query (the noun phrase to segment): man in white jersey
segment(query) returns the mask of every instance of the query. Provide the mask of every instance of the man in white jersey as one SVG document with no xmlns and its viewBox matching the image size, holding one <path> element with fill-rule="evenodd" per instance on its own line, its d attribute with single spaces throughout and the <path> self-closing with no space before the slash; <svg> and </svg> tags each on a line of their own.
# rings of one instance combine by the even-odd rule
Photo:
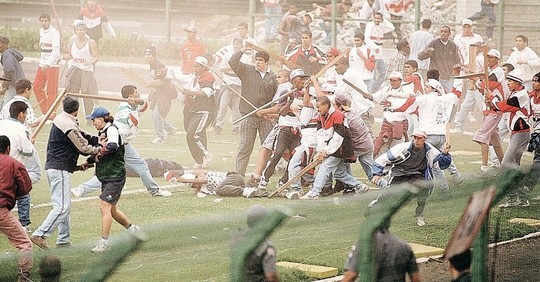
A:
<svg viewBox="0 0 540 282">
<path fill-rule="evenodd" d="M 421 24 L 421 29 L 410 34 L 409 39 L 410 50 L 409 59 L 412 60 L 416 60 L 418 63 L 418 71 L 422 76 L 425 80 L 430 61 L 430 58 L 423 60 L 418 59 L 418 54 L 425 49 L 430 42 L 434 40 L 434 35 L 430 31 L 432 24 L 431 20 L 427 19 L 424 19 Z"/>
<path fill-rule="evenodd" d="M 43 13 L 39 18 L 41 24 L 39 45 L 40 47 L 40 59 L 34 82 L 34 92 L 42 113 L 45 114 L 48 110 L 56 98 L 58 89 L 59 68 L 60 54 L 60 34 L 51 24 L 51 19 L 49 14 Z M 45 93 L 45 87 L 47 88 Z"/>
<path fill-rule="evenodd" d="M 391 22 L 384 20 L 383 15 L 379 12 L 375 12 L 373 15 L 373 21 L 368 23 L 364 32 L 365 40 L 367 45 L 374 50 L 376 63 L 376 69 L 371 87 L 370 88 L 370 92 L 374 92 L 378 90 L 384 81 L 384 76 L 386 72 L 387 67 L 383 59 L 383 52 L 382 48 L 384 36 L 385 33 L 392 32 L 395 28 Z"/>
<path fill-rule="evenodd" d="M 70 46 L 69 53 L 63 57 L 66 59 L 73 59 L 73 62 L 67 74 L 67 79 L 66 92 L 71 93 L 80 93 L 92 95 L 97 95 L 98 93 L 97 83 L 94 77 L 94 68 L 95 64 L 98 60 L 98 49 L 95 41 L 86 36 L 87 26 L 81 22 L 76 25 L 75 30 L 76 36 Z M 83 99 L 85 111 L 86 115 L 90 115 L 94 106 L 94 100 L 90 99 Z M 91 123 L 88 124 L 90 127 Z"/>
</svg>

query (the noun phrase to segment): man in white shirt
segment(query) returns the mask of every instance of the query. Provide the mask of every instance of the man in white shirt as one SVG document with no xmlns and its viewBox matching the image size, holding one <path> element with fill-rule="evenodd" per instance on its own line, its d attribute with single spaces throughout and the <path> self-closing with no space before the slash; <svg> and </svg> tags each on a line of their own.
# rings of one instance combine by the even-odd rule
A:
<svg viewBox="0 0 540 282">
<path fill-rule="evenodd" d="M 418 71 L 422 76 L 425 80 L 430 61 L 430 59 L 420 60 L 418 58 L 418 54 L 425 49 L 430 42 L 435 38 L 433 34 L 429 32 L 432 24 L 431 20 L 427 19 L 424 19 L 421 24 L 421 29 L 410 34 L 409 39 L 410 52 L 409 59 L 418 61 Z"/>
<path fill-rule="evenodd" d="M 26 131 L 30 133 L 32 132 L 32 128 L 36 127 L 39 123 L 45 116 L 41 116 L 40 118 L 36 118 L 32 107 L 29 100 L 32 93 L 32 83 L 27 79 L 21 79 L 15 83 L 15 88 L 17 95 L 15 96 L 2 107 L 0 114 L 0 119 L 8 119 L 10 116 L 10 108 L 12 103 L 16 101 L 21 101 L 25 103 L 28 107 L 25 113 L 25 119 L 23 122 L 24 126 L 26 126 Z"/>
<path fill-rule="evenodd" d="M 39 19 L 41 23 L 40 36 L 39 44 L 41 53 L 38 67 L 34 81 L 34 91 L 41 111 L 44 115 L 48 110 L 56 98 L 58 89 L 59 72 L 60 50 L 60 34 L 51 24 L 51 19 L 49 14 L 44 13 L 40 15 Z M 45 87 L 47 88 L 45 92 Z"/>
<path fill-rule="evenodd" d="M 375 52 L 366 46 L 365 41 L 365 36 L 362 34 L 355 34 L 354 39 L 354 46 L 351 50 L 348 55 L 349 61 L 349 68 L 358 72 L 360 72 L 361 77 L 368 88 L 372 84 L 373 76 L 373 71 L 376 64 L 375 57 Z"/>
<path fill-rule="evenodd" d="M 28 104 L 21 101 L 13 101 L 12 99 L 10 105 L 8 117 L 0 121 L 0 135 L 4 135 L 9 138 L 11 145 L 11 150 L 9 155 L 24 165 L 33 184 L 40 180 L 42 175 L 41 170 L 41 166 L 39 157 L 35 148 L 28 136 L 29 133 L 24 125 L 27 114 Z M 17 199 L 17 203 L 19 220 L 26 232 L 30 232 L 30 194 L 27 194 Z"/>
<path fill-rule="evenodd" d="M 483 39 L 480 35 L 473 32 L 473 22 L 469 19 L 462 19 L 462 28 L 463 32 L 461 34 L 457 34 L 454 38 L 454 42 L 457 46 L 462 59 L 462 65 L 467 65 L 469 61 L 469 47 L 474 44 L 482 43 Z"/>
<path fill-rule="evenodd" d="M 511 48 L 512 52 L 506 62 L 512 64 L 515 68 L 523 73 L 524 80 L 523 83 L 524 86 L 527 91 L 532 91 L 532 78 L 537 72 L 540 66 L 540 59 L 536 53 L 532 49 L 528 47 L 528 38 L 523 35 L 518 35 L 515 39 L 515 47 Z"/>
<path fill-rule="evenodd" d="M 372 112 L 373 105 L 372 100 L 373 99 L 369 93 L 366 85 L 360 76 L 358 72 L 349 67 L 347 58 L 342 58 L 335 64 L 337 73 L 343 76 L 338 80 L 335 91 L 335 96 L 345 95 L 352 101 L 351 106 L 354 109 L 360 114 L 364 122 L 368 128 L 371 136 L 373 137 L 373 133 L 372 126 L 374 119 Z"/>
<path fill-rule="evenodd" d="M 382 13 L 376 11 L 373 15 L 373 21 L 367 23 L 364 33 L 366 44 L 371 48 L 372 48 L 375 54 L 376 65 L 376 69 L 371 87 L 370 88 L 370 92 L 374 92 L 378 90 L 384 81 L 384 77 L 386 73 L 386 69 L 387 67 L 383 59 L 382 49 L 384 34 L 394 31 L 395 28 L 392 23 L 384 19 Z"/>
</svg>

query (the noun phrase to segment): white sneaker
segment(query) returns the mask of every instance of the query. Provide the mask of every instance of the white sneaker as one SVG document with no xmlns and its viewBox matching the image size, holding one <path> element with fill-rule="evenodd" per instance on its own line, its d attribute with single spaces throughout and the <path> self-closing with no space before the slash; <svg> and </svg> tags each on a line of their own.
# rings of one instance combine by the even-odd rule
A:
<svg viewBox="0 0 540 282">
<path fill-rule="evenodd" d="M 368 192 L 370 189 L 370 187 L 364 183 L 361 183 L 361 184 L 355 187 L 354 188 L 356 194 L 359 194 Z"/>
<path fill-rule="evenodd" d="M 426 225 L 426 224 L 423 217 L 422 216 L 418 216 L 416 217 L 417 223 L 416 221 L 417 225 L 421 227 Z"/>
<path fill-rule="evenodd" d="M 170 191 L 158 189 L 157 191 L 151 194 L 154 197 L 168 197 L 172 195 L 172 193 Z"/>
<path fill-rule="evenodd" d="M 258 189 L 262 190 L 266 190 L 267 188 L 268 182 L 263 179 L 261 179 L 258 185 Z"/>
<path fill-rule="evenodd" d="M 457 172 L 459 173 L 451 174 L 451 175 L 453 179 L 455 185 L 459 185 L 464 182 L 465 179 L 464 178 L 461 173 Z"/>
<path fill-rule="evenodd" d="M 453 128 L 449 130 L 451 134 L 452 133 L 463 133 L 464 130 L 461 128 Z"/>
<path fill-rule="evenodd" d="M 469 121 L 472 123 L 476 122 L 477 120 L 471 112 L 469 112 L 468 117 Z"/>
<path fill-rule="evenodd" d="M 108 242 L 109 241 L 102 238 L 102 239 L 99 240 L 97 244 L 91 251 L 94 253 L 101 253 L 105 252 L 109 250 Z"/>
<path fill-rule="evenodd" d="M 139 226 L 132 224 L 131 223 L 131 228 L 130 226 L 127 230 L 129 234 L 142 241 L 146 241 L 148 240 L 148 236 Z"/>
<path fill-rule="evenodd" d="M 211 190 L 208 189 L 208 185 L 204 184 L 203 184 L 201 188 L 200 192 L 204 193 L 208 195 L 215 195 L 216 193 L 215 191 Z"/>
<path fill-rule="evenodd" d="M 304 194 L 302 190 L 293 190 L 287 193 L 286 194 L 286 198 L 290 199 L 291 200 L 297 200 L 301 198 Z"/>
<path fill-rule="evenodd" d="M 247 198 L 251 198 L 255 197 L 257 189 L 258 188 L 249 187 L 247 187 L 243 189 L 243 196 L 245 196 Z"/>
<path fill-rule="evenodd" d="M 154 138 L 151 142 L 153 144 L 159 144 L 164 142 L 164 139 L 158 137 Z"/>
<path fill-rule="evenodd" d="M 84 195 L 80 192 L 79 187 L 75 187 L 77 188 L 73 188 L 70 190 L 73 195 L 78 198 L 83 196 Z"/>
<path fill-rule="evenodd" d="M 23 230 L 24 229 L 26 233 L 31 234 L 32 233 L 31 229 L 29 225 L 25 225 L 27 226 L 23 226 Z"/>
<path fill-rule="evenodd" d="M 202 169 L 203 168 L 208 168 L 211 164 L 213 158 L 213 154 L 209 152 L 203 157 Z"/>
<path fill-rule="evenodd" d="M 165 140 L 172 136 L 173 135 L 178 131 L 176 130 L 178 129 L 174 128 L 171 130 L 167 131 L 164 137 Z"/>
<path fill-rule="evenodd" d="M 305 200 L 318 200 L 319 198 L 320 197 L 316 194 L 310 191 L 310 192 L 307 193 L 303 196 L 298 199 Z"/>
<path fill-rule="evenodd" d="M 198 170 L 196 169 L 201 169 L 202 168 L 202 164 L 195 163 L 193 166 L 193 169 Z"/>
</svg>

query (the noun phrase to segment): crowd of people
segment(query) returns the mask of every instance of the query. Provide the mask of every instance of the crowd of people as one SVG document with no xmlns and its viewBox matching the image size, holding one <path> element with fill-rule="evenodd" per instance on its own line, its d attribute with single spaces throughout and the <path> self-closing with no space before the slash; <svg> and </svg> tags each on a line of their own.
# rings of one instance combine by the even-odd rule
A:
<svg viewBox="0 0 540 282">
<path fill-rule="evenodd" d="M 450 187 L 443 170 L 448 169 L 454 184 L 459 185 L 464 179 L 450 154 L 450 132 L 463 133 L 466 118 L 475 106 L 482 111 L 483 119 L 472 140 L 479 144 L 482 156 L 479 174 L 519 167 L 524 150 L 534 152 L 533 170 L 540 166 L 540 72 L 540 57 L 528 46 L 528 38 L 522 34 L 515 37 L 515 46 L 506 62 L 500 51 L 487 46 L 482 37 L 473 32 L 473 19 L 462 20 L 462 33 L 453 36 L 450 26 L 441 26 L 438 38 L 431 34 L 431 20 L 423 19 L 421 30 L 405 35 L 399 31 L 395 57 L 385 59 L 382 48 L 385 34 L 401 28 L 391 24 L 385 16 L 389 10 L 393 20 L 399 20 L 410 3 L 406 1 L 366 2 L 370 19 L 354 33 L 353 46 L 344 50 L 316 46 L 310 26 L 314 16 L 308 13 L 299 14 L 293 2 L 275 29 L 267 27 L 265 43 L 270 44 L 280 35 L 281 55 L 259 47 L 255 39 L 248 36 L 248 23 L 238 22 L 238 34 L 227 44 L 211 55 L 193 25 L 185 28 L 187 38 L 181 47 L 182 66 L 178 71 L 158 61 L 159 49 L 150 45 L 143 51 L 149 67 L 150 79 L 143 84 L 153 90 L 147 101 L 141 99 L 136 86 L 127 84 L 120 90 L 124 100 L 113 114 L 90 99 L 83 99 L 86 120 L 99 132 L 95 135 L 86 133 L 78 123 L 79 101 L 71 97 L 63 98 L 61 113 L 49 113 L 58 93 L 59 62 L 62 58 L 70 61 L 65 92 L 98 95 L 98 84 L 93 74 L 98 57 L 98 45 L 103 29 L 114 34 L 102 8 L 90 0 L 73 25 L 74 34 L 62 50 L 59 32 L 53 27 L 49 14 L 41 14 L 40 46 L 41 54 L 34 83 L 26 79 L 20 63 L 24 55 L 9 47 L 9 37 L 0 36 L 0 50 L 4 71 L 0 134 L 0 155 L 3 165 L 0 174 L 3 194 L 0 203 L 2 215 L 0 228 L 20 250 L 20 277 L 27 277 L 32 267 L 31 242 L 43 249 L 49 249 L 46 239 L 58 228 L 56 247 L 70 247 L 70 225 L 71 195 L 80 196 L 101 188 L 100 209 L 102 217 L 102 235 L 93 252 L 107 252 L 112 219 L 136 236 L 144 238 L 144 233 L 116 207 L 126 180 L 126 168 L 134 170 L 152 196 L 168 197 L 172 194 L 156 185 L 147 163 L 130 143 L 137 134 L 141 111 L 151 109 L 155 136 L 151 144 L 163 143 L 178 130 L 167 118 L 173 99 L 180 98 L 183 103 L 183 123 L 188 148 L 194 163 L 165 173 L 166 180 L 190 183 L 198 195 L 216 194 L 226 196 L 264 197 L 280 162 L 286 162 L 285 171 L 276 183 L 281 195 L 289 199 L 313 200 L 339 192 L 356 194 L 368 192 L 371 183 L 383 189 L 372 205 L 382 202 L 389 186 L 406 182 L 419 188 L 415 218 L 417 226 L 426 226 L 424 215 L 428 197 L 437 185 L 446 193 Z M 30 235 L 30 189 L 41 177 L 41 163 L 36 152 L 34 129 L 48 118 L 51 122 L 45 166 L 53 207 L 44 222 Z M 228 108 L 233 112 L 232 133 L 238 136 L 238 152 L 233 172 L 207 171 L 214 160 L 208 144 L 207 130 L 211 127 L 217 136 L 226 128 Z M 514 188 L 500 207 L 529 207 L 528 195 L 537 181 L 532 178 L 527 184 Z M 70 174 L 96 166 L 95 177 L 75 188 L 70 187 Z M 351 164 L 360 162 L 368 181 L 364 184 L 352 173 Z M 279 1 L 264 1 L 267 16 L 273 19 L 278 10 Z M 253 174 L 247 172 L 258 134 L 260 145 Z M 382 108 L 380 132 L 374 132 L 375 106 Z M 33 92 L 43 115 L 37 118 L 29 99 Z M 505 152 L 501 141 L 508 132 L 511 140 Z M 279 71 L 274 71 L 270 57 L 280 59 Z M 19 221 L 9 212 L 17 203 Z M 344 13 L 351 2 L 342 0 L 340 11 Z M 77 165 L 79 155 L 89 156 L 87 162 Z M 407 269 L 416 282 L 415 265 Z M 384 229 L 377 237 L 386 237 Z M 349 261 L 347 270 L 356 264 Z"/>
</svg>

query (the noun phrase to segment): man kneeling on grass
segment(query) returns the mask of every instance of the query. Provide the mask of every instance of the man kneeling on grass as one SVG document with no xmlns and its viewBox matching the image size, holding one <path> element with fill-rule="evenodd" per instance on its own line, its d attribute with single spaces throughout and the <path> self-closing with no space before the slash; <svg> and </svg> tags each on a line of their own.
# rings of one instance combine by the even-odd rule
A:
<svg viewBox="0 0 540 282">
<path fill-rule="evenodd" d="M 98 131 L 99 142 L 102 146 L 102 150 L 98 155 L 90 157 L 82 166 L 85 168 L 92 163 L 96 163 L 96 175 L 102 184 L 101 188 L 100 203 L 100 209 L 102 217 L 102 238 L 92 250 L 92 252 L 97 253 L 105 252 L 109 249 L 108 242 L 113 219 L 126 228 L 132 234 L 139 237 L 143 241 L 146 237 L 139 227 L 130 223 L 128 219 L 116 206 L 119 199 L 126 180 L 125 163 L 124 156 L 125 148 L 117 128 L 113 123 L 114 118 L 110 114 L 108 110 L 102 107 L 97 107 L 87 119 L 92 121 L 93 125 Z"/>
</svg>

